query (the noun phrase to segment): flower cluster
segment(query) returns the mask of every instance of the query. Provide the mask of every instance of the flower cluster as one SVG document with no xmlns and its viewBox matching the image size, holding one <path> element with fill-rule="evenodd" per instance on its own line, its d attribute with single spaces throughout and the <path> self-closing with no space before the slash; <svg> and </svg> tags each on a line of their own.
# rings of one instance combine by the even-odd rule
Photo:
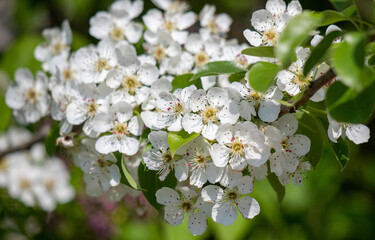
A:
<svg viewBox="0 0 375 240">
<path fill-rule="evenodd" d="M 274 84 L 264 93 L 256 91 L 251 86 L 248 72 L 241 81 L 231 82 L 228 75 L 203 76 L 196 84 L 191 83 L 182 88 L 174 88 L 174 78 L 178 75 L 198 72 L 205 64 L 216 61 L 231 61 L 245 70 L 258 61 L 278 62 L 276 59 L 255 57 L 244 55 L 240 52 L 249 46 L 232 39 L 226 39 L 232 20 L 226 13 L 215 14 L 216 8 L 207 4 L 198 15 L 191 11 L 185 2 L 170 0 L 152 0 L 159 9 L 151 9 L 141 17 L 142 23 L 135 20 L 143 12 L 143 1 L 118 0 L 112 4 L 108 12 L 100 12 L 90 19 L 90 35 L 99 40 L 97 44 L 83 47 L 74 52 L 69 51 L 72 35 L 68 22 L 64 22 L 61 28 L 48 29 L 43 32 L 46 42 L 35 48 L 35 57 L 43 63 L 43 72 L 38 72 L 35 79 L 28 69 L 19 69 L 15 75 L 15 83 L 8 88 L 5 101 L 13 110 L 15 118 L 22 124 L 34 123 L 50 114 L 51 118 L 60 123 L 60 143 L 70 151 L 76 165 L 83 169 L 87 195 L 98 196 L 108 193 L 111 199 L 117 200 L 130 191 L 123 183 L 119 165 L 128 170 L 137 183 L 140 177 L 137 170 L 142 161 L 147 169 L 154 171 L 162 182 L 171 175 L 179 182 L 176 188 L 163 187 L 156 192 L 156 201 L 165 206 L 165 219 L 172 225 L 179 225 L 187 214 L 190 233 L 197 235 L 202 234 L 206 229 L 208 217 L 224 225 L 231 225 L 235 220 L 239 211 L 244 218 L 251 219 L 260 213 L 260 204 L 251 196 L 255 180 L 262 180 L 274 173 L 282 185 L 288 184 L 291 178 L 295 185 L 300 185 L 306 172 L 312 169 L 312 164 L 305 159 L 310 150 L 311 142 L 308 137 L 300 133 L 296 117 L 291 114 L 280 114 L 282 101 L 287 101 L 307 88 L 311 82 L 330 68 L 325 62 L 314 68 L 305 76 L 302 70 L 311 51 L 307 48 L 296 48 L 297 59 L 289 68 L 278 73 Z M 244 30 L 244 36 L 252 46 L 274 46 L 286 25 L 291 18 L 301 13 L 302 9 L 298 1 L 292 1 L 287 6 L 283 0 L 268 0 L 265 9 L 252 13 L 251 24 L 256 31 Z M 370 132 L 366 126 L 339 123 L 329 117 L 330 125 L 327 133 L 334 143 L 340 136 L 346 136 L 356 144 L 368 141 Z M 11 195 L 20 198 L 29 205 L 33 203 L 34 195 L 26 191 L 36 181 L 41 181 L 39 174 L 21 173 L 24 167 L 17 169 L 15 175 L 31 176 L 26 189 L 25 183 L 10 191 Z M 168 134 L 177 132 L 187 135 L 192 139 L 177 149 L 172 149 Z M 54 198 L 58 201 L 63 202 L 48 189 L 40 191 L 39 201 Z M 319 102 L 325 99 L 325 89 L 320 89 L 311 100 Z M 190 33 L 192 25 L 199 28 L 198 32 Z M 58 179 L 67 178 L 61 171 L 56 175 L 64 175 Z M 318 35 L 313 43 L 320 41 Z M 114 155 L 122 155 L 121 160 Z"/>
<path fill-rule="evenodd" d="M 46 156 L 45 149 L 43 144 L 38 143 L 33 145 L 29 151 L 25 150 L 12 153 L 4 156 L 0 161 L 0 187 L 6 187 L 10 196 L 21 201 L 27 206 L 37 206 L 46 211 L 53 211 L 58 203 L 62 204 L 71 201 L 74 197 L 74 190 L 70 183 L 70 175 L 61 159 L 54 157 L 49 158 Z M 21 128 L 11 128 L 7 133 L 0 136 L 0 150 L 2 151 L 8 148 L 27 141 L 31 138 L 31 133 Z"/>
</svg>

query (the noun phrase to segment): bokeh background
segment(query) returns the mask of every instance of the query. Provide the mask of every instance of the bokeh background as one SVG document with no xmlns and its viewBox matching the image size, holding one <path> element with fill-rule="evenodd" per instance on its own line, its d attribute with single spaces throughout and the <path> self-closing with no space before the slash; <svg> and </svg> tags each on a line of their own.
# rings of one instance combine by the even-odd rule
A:
<svg viewBox="0 0 375 240">
<path fill-rule="evenodd" d="M 187 229 L 187 221 L 177 227 L 170 226 L 141 198 L 127 197 L 121 203 L 108 203 L 105 198 L 99 199 L 90 198 L 85 195 L 81 172 L 78 168 L 72 167 L 72 182 L 77 192 L 75 200 L 68 204 L 59 206 L 54 213 L 46 213 L 36 208 L 27 208 L 9 197 L 4 189 L 0 189 L 0 239 L 167 239 L 236 239 L 375 239 L 375 142 L 373 137 L 369 142 L 358 147 L 350 144 L 350 162 L 343 171 L 330 150 L 325 149 L 323 156 L 316 169 L 307 175 L 305 182 L 299 188 L 289 183 L 284 201 L 279 205 L 276 195 L 267 181 L 256 182 L 253 195 L 261 205 L 261 213 L 254 220 L 244 220 L 240 216 L 233 225 L 227 227 L 209 222 L 208 229 L 204 235 L 194 238 Z M 0 118 L 6 118 L 10 113 L 4 106 L 4 93 L 8 84 L 12 80 L 15 70 L 20 67 L 28 67 L 34 72 L 40 68 L 40 64 L 32 57 L 35 46 L 42 42 L 41 31 L 46 27 L 60 26 L 64 19 L 69 19 L 73 32 L 73 51 L 91 42 L 97 42 L 88 35 L 89 20 L 97 11 L 106 10 L 113 0 L 0 0 Z M 245 41 L 241 31 L 250 27 L 251 12 L 264 7 L 266 0 L 226 0 L 194 1 L 188 1 L 195 12 L 199 12 L 205 3 L 215 4 L 218 12 L 226 12 L 234 18 L 229 38 L 236 38 L 241 42 Z M 318 10 L 333 9 L 328 0 L 300 0 L 304 9 Z M 0 131 L 13 124 L 11 121 L 0 121 Z M 145 12 L 155 6 L 149 1 L 145 1 Z M 375 124 L 373 120 L 368 124 L 374 137 Z"/>
</svg>

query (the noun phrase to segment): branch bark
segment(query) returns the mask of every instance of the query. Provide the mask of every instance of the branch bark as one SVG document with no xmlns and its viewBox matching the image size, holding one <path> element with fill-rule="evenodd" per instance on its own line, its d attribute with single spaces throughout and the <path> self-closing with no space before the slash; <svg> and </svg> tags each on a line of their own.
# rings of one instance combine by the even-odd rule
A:
<svg viewBox="0 0 375 240">
<path fill-rule="evenodd" d="M 315 80 L 311 82 L 311 83 L 305 92 L 302 98 L 298 101 L 292 106 L 289 107 L 284 105 L 281 106 L 280 116 L 289 113 L 293 113 L 300 107 L 307 103 L 312 96 L 321 88 L 334 78 L 336 77 L 336 73 L 334 72 L 332 68 L 331 67 L 328 71 Z"/>
<path fill-rule="evenodd" d="M 13 146 L 3 151 L 0 151 L 0 159 L 6 155 L 11 153 L 23 150 L 28 149 L 35 143 L 43 141 L 47 136 L 49 132 L 51 125 L 52 122 L 51 121 L 47 121 L 47 122 L 42 123 L 40 128 L 38 130 L 32 137 L 30 140 L 24 143 L 19 145 Z"/>
</svg>

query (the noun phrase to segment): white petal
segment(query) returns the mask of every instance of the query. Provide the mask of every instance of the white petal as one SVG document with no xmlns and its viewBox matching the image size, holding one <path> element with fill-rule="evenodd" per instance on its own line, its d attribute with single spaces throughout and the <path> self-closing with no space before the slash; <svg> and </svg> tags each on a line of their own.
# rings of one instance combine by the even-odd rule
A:
<svg viewBox="0 0 375 240">
<path fill-rule="evenodd" d="M 212 209 L 212 217 L 215 222 L 220 223 L 226 226 L 230 225 L 236 220 L 237 216 L 238 213 L 236 208 L 229 202 L 224 202 L 224 201 L 215 204 Z"/>
<path fill-rule="evenodd" d="M 299 2 L 299 1 L 294 0 L 292 1 L 288 4 L 287 11 L 289 15 L 294 16 L 299 15 L 302 11 L 302 7 Z"/>
<path fill-rule="evenodd" d="M 268 11 L 264 9 L 256 11 L 252 14 L 251 22 L 251 25 L 258 31 L 262 32 L 266 30 L 267 30 L 267 26 L 268 24 L 273 18 L 272 14 Z"/>
<path fill-rule="evenodd" d="M 203 125 L 202 117 L 201 116 L 197 114 L 189 113 L 190 114 L 185 114 L 182 120 L 182 125 L 185 131 L 187 131 L 190 135 L 193 131 L 194 132 L 198 133 L 202 131 Z"/>
<path fill-rule="evenodd" d="M 23 93 L 19 87 L 13 86 L 11 85 L 8 89 L 6 93 L 5 99 L 7 106 L 8 106 L 13 109 L 20 109 L 24 106 L 25 102 L 25 97 L 24 99 Z"/>
<path fill-rule="evenodd" d="M 259 118 L 263 121 L 267 122 L 271 122 L 275 121 L 278 117 L 280 110 L 280 103 L 276 102 L 275 101 L 266 99 L 266 100 L 261 102 L 260 105 L 258 113 Z"/>
<path fill-rule="evenodd" d="M 181 17 L 180 15 L 177 21 L 177 28 L 180 30 L 184 30 L 188 28 L 194 24 L 196 20 L 196 16 L 194 12 L 187 12 L 183 14 L 182 15 Z"/>
<path fill-rule="evenodd" d="M 228 166 L 227 166 L 224 171 L 222 179 L 220 180 L 220 184 L 226 187 L 231 188 L 235 187 L 240 180 L 241 180 L 242 176 L 242 172 L 238 172 L 234 171 Z"/>
<path fill-rule="evenodd" d="M 237 205 L 240 212 L 246 220 L 247 219 L 251 219 L 260 213 L 260 206 L 258 202 L 255 199 L 248 196 L 245 196 L 238 201 L 238 205 Z"/>
<path fill-rule="evenodd" d="M 151 64 L 146 63 L 144 64 L 143 64 L 138 72 L 138 78 L 142 83 L 146 85 L 150 85 L 156 81 L 158 79 L 159 75 L 159 71 L 156 66 L 155 66 Z"/>
<path fill-rule="evenodd" d="M 133 155 L 137 153 L 139 149 L 139 142 L 136 138 L 123 136 L 121 140 L 121 142 L 118 151 L 125 154 L 129 156 Z"/>
<path fill-rule="evenodd" d="M 206 171 L 207 179 L 210 183 L 214 183 L 218 182 L 221 178 L 224 170 L 223 168 L 216 167 L 213 163 L 210 163 L 206 164 Z"/>
<path fill-rule="evenodd" d="M 238 106 L 235 102 L 231 101 L 228 105 L 225 105 L 223 109 L 217 114 L 217 116 L 220 120 L 222 124 L 228 123 L 232 124 L 236 123 L 238 119 L 240 114 L 239 113 Z"/>
<path fill-rule="evenodd" d="M 207 220 L 206 215 L 200 212 L 194 212 L 190 214 L 188 222 L 188 226 L 189 230 L 194 236 L 203 234 L 206 230 L 207 226 Z"/>
<path fill-rule="evenodd" d="M 156 195 L 156 201 L 160 204 L 167 206 L 171 206 L 176 203 L 179 203 L 180 199 L 180 197 L 178 193 L 175 190 L 168 187 L 164 187 L 158 190 L 157 191 L 155 195 Z"/>
<path fill-rule="evenodd" d="M 202 131 L 202 136 L 210 140 L 214 140 L 215 138 L 215 137 L 218 127 L 215 123 L 211 122 L 208 122 L 208 124 L 204 125 Z"/>
<path fill-rule="evenodd" d="M 211 88 L 210 88 L 207 93 L 207 100 L 210 105 L 216 108 L 227 104 L 228 100 L 228 95 L 227 91 L 224 90 L 226 89 L 215 87 Z"/>
<path fill-rule="evenodd" d="M 285 162 L 283 164 L 283 169 L 287 170 L 289 172 L 295 172 L 299 163 L 299 161 L 298 156 L 291 152 L 283 152 L 282 155 L 284 156 Z"/>
<path fill-rule="evenodd" d="M 210 152 L 213 163 L 218 167 L 224 167 L 228 164 L 229 158 L 230 149 L 222 145 L 218 144 L 215 144 L 211 147 Z"/>
<path fill-rule="evenodd" d="M 128 124 L 128 129 L 130 133 L 136 136 L 140 136 L 142 134 L 143 126 L 144 126 L 142 121 L 140 117 L 138 116 L 133 116 L 130 120 Z"/>
<path fill-rule="evenodd" d="M 164 163 L 160 160 L 161 156 L 161 152 L 155 149 L 148 149 L 145 153 L 143 157 L 144 162 L 147 168 L 148 168 L 151 170 L 160 170 L 160 169 L 163 164 Z"/>
<path fill-rule="evenodd" d="M 239 108 L 240 116 L 246 120 L 250 121 L 251 119 L 251 115 L 256 116 L 256 112 L 253 103 L 246 100 L 242 100 L 240 103 Z"/>
<path fill-rule="evenodd" d="M 291 136 L 288 141 L 289 145 L 289 150 L 290 150 L 295 154 L 298 156 L 302 156 L 307 154 L 309 152 L 311 144 L 311 142 L 309 138 L 305 136 L 300 134 L 296 134 L 296 135 Z"/>
<path fill-rule="evenodd" d="M 116 136 L 117 135 L 112 134 L 110 135 L 106 135 L 101 137 L 96 141 L 95 148 L 98 152 L 105 154 L 107 154 L 113 152 L 118 151 L 120 147 L 120 144 Z"/>
<path fill-rule="evenodd" d="M 83 104 L 78 103 L 76 102 L 72 102 L 72 103 L 68 105 L 66 112 L 67 112 L 67 116 L 66 116 L 69 123 L 74 125 L 78 125 L 84 122 L 87 118 L 87 111 L 83 105 Z"/>
<path fill-rule="evenodd" d="M 177 207 L 172 207 L 166 207 L 165 210 L 165 214 L 164 216 L 166 221 L 170 224 L 174 226 L 181 224 L 184 219 L 184 212 L 181 208 Z"/>
<path fill-rule="evenodd" d="M 368 142 L 368 141 L 370 137 L 370 131 L 368 127 L 364 125 L 360 124 L 348 124 L 348 126 L 346 129 L 346 134 L 348 138 L 356 144 L 360 144 L 363 143 Z"/>
<path fill-rule="evenodd" d="M 298 173 L 295 173 L 292 178 L 292 183 L 293 181 L 294 185 L 299 186 L 302 184 L 303 180 L 302 176 Z"/>
<path fill-rule="evenodd" d="M 279 120 L 274 123 L 274 126 L 278 128 L 285 136 L 292 136 L 297 130 L 298 126 L 298 122 L 296 118 L 291 114 L 284 114 Z"/>
<path fill-rule="evenodd" d="M 253 191 L 254 183 L 254 179 L 251 177 L 247 175 L 245 176 L 242 177 L 242 178 L 237 184 L 238 189 L 241 194 L 249 194 Z"/>
<path fill-rule="evenodd" d="M 283 171 L 282 167 L 282 163 L 286 161 L 285 160 L 282 154 L 277 152 L 275 153 L 274 153 L 269 157 L 270 165 L 270 171 L 276 174 L 276 176 L 280 176 L 281 175 Z"/>
<path fill-rule="evenodd" d="M 164 131 L 152 131 L 148 136 L 149 139 L 152 145 L 153 146 L 158 149 L 162 149 L 162 148 L 166 149 L 169 148 L 168 139 L 168 133 Z"/>
<path fill-rule="evenodd" d="M 219 143 L 223 145 L 231 142 L 231 141 L 233 137 L 233 127 L 231 124 L 227 123 L 228 124 L 224 124 L 219 127 L 216 134 L 216 139 L 218 142 Z"/>
<path fill-rule="evenodd" d="M 188 173 L 189 169 L 186 161 L 184 160 L 180 160 L 174 164 L 175 174 L 176 179 L 180 182 L 185 181 L 188 177 Z"/>
<path fill-rule="evenodd" d="M 125 29 L 125 36 L 127 40 L 131 43 L 135 44 L 136 43 L 141 39 L 143 31 L 143 25 L 139 24 L 140 23 L 130 22 Z"/>
<path fill-rule="evenodd" d="M 270 11 L 274 16 L 278 16 L 284 13 L 286 9 L 286 5 L 284 1 L 282 0 L 268 0 L 266 3 L 266 7 L 265 5 L 266 10 Z"/>
<path fill-rule="evenodd" d="M 223 197 L 224 191 L 219 186 L 213 185 L 208 185 L 202 189 L 201 195 L 202 199 L 206 202 L 210 202 L 214 203 L 220 201 Z"/>
</svg>

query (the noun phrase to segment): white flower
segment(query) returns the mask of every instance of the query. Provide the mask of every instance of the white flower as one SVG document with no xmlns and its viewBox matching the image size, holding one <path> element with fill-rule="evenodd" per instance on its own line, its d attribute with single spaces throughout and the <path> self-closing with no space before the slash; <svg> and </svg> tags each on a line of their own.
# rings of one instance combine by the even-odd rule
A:
<svg viewBox="0 0 375 240">
<path fill-rule="evenodd" d="M 157 7 L 167 12 L 172 14 L 175 13 L 182 13 L 189 9 L 189 5 L 185 2 L 184 1 L 168 0 L 151 0 Z"/>
<path fill-rule="evenodd" d="M 245 85 L 238 82 L 233 82 L 230 87 L 237 90 L 241 95 L 243 99 L 239 104 L 240 116 L 245 119 L 250 121 L 252 115 L 256 117 L 258 111 L 258 116 L 262 121 L 267 122 L 271 122 L 275 121 L 278 117 L 280 110 L 280 104 L 274 100 L 281 100 L 283 97 L 282 92 L 276 87 L 272 86 L 263 94 L 254 90 L 250 85 L 248 78 L 248 73 L 245 78 L 247 80 Z"/>
<path fill-rule="evenodd" d="M 14 110 L 14 114 L 17 120 L 18 121 L 23 124 L 29 123 L 33 123 L 37 122 L 40 118 L 44 117 L 48 113 L 50 102 L 50 98 L 47 92 L 47 84 L 48 80 L 46 75 L 42 71 L 37 72 L 35 82 L 30 70 L 21 68 L 16 71 L 15 76 L 15 83 L 11 85 L 8 89 L 6 93 L 5 99 L 8 106 Z"/>
<path fill-rule="evenodd" d="M 82 80 L 83 83 L 100 83 L 104 81 L 108 74 L 110 70 L 117 66 L 117 56 L 115 53 L 115 47 L 107 40 L 101 40 L 96 47 L 91 46 L 87 47 L 80 48 L 76 53 L 71 63 L 77 66 L 78 78 Z"/>
<path fill-rule="evenodd" d="M 178 89 L 172 94 L 164 91 L 160 93 L 157 102 L 157 106 L 160 110 L 157 116 L 157 120 L 158 128 L 163 128 L 167 126 L 169 131 L 180 131 L 182 128 L 182 119 L 185 112 L 188 112 L 188 100 L 191 95 L 196 88 L 194 85 L 182 89 Z"/>
<path fill-rule="evenodd" d="M 101 196 L 112 187 L 116 186 L 120 184 L 121 175 L 119 169 L 116 164 L 117 160 L 113 154 L 101 154 L 95 150 L 95 141 L 90 139 L 86 139 L 82 141 L 82 145 L 87 149 L 83 150 L 83 149 L 78 153 L 79 165 L 80 167 L 85 174 L 84 179 L 86 183 L 86 193 L 91 196 L 95 196 L 96 197 Z"/>
<path fill-rule="evenodd" d="M 283 171 L 294 172 L 298 165 L 301 157 L 307 154 L 310 150 L 311 142 L 309 138 L 303 135 L 294 133 L 297 131 L 298 125 L 298 121 L 293 115 L 289 114 L 285 114 L 277 121 L 273 123 L 273 127 L 274 126 L 281 131 L 279 132 L 275 131 L 271 134 L 269 132 L 273 139 L 282 139 L 279 146 L 274 147 L 275 152 L 271 155 L 269 159 L 270 163 L 270 168 L 271 172 L 274 172 L 277 176 L 281 175 Z"/>
<path fill-rule="evenodd" d="M 188 175 L 188 166 L 185 160 L 178 160 L 177 156 L 172 157 L 168 142 L 168 133 L 164 131 L 152 131 L 148 136 L 149 140 L 152 144 L 153 148 L 147 150 L 143 157 L 145 165 L 151 170 L 159 171 L 158 174 L 160 175 L 159 178 L 162 182 L 167 177 L 171 170 L 175 169 L 175 176 L 178 181 L 183 181 L 187 179 Z"/>
<path fill-rule="evenodd" d="M 43 210 L 48 211 L 53 211 L 56 207 L 56 203 L 66 203 L 72 200 L 74 196 L 74 191 L 73 187 L 69 184 L 70 176 L 65 167 L 60 159 L 56 158 L 53 158 L 46 160 L 45 164 L 43 167 L 43 173 L 40 177 L 41 184 L 38 184 L 35 189 L 35 194 L 38 201 L 39 205 Z"/>
<path fill-rule="evenodd" d="M 225 124 L 220 126 L 216 134 L 216 140 L 219 142 L 211 146 L 210 151 L 214 164 L 219 167 L 224 167 L 229 163 L 232 169 L 239 171 L 242 171 L 248 164 L 257 167 L 266 162 L 270 154 L 269 150 L 265 145 L 265 137 L 258 129 L 254 123 L 247 121 L 245 122 L 239 122 L 234 126 L 230 124 Z"/>
<path fill-rule="evenodd" d="M 177 13 L 168 13 L 168 12 L 163 15 L 162 12 L 156 9 L 150 9 L 142 18 L 144 23 L 150 32 L 155 33 L 159 30 L 162 30 L 168 32 L 174 40 L 181 44 L 185 44 L 188 31 L 183 31 L 193 25 L 196 21 L 196 17 L 195 13 L 191 12 L 181 13 L 175 12 Z"/>
<path fill-rule="evenodd" d="M 12 159 L 18 161 L 17 167 L 13 167 L 11 171 L 9 171 L 8 180 L 9 178 L 8 189 L 9 195 L 13 198 L 18 199 L 28 206 L 36 206 L 35 189 L 40 182 L 40 177 L 42 173 L 41 169 L 31 165 L 28 161 L 26 153 L 24 156 L 20 155 L 21 159 Z M 21 160 L 23 157 L 23 161 Z"/>
<path fill-rule="evenodd" d="M 249 176 L 244 176 L 238 181 L 230 185 L 223 190 L 220 186 L 210 185 L 202 189 L 201 195 L 204 201 L 211 202 L 215 204 L 212 209 L 212 217 L 215 222 L 220 223 L 224 225 L 230 225 L 236 220 L 237 216 L 237 207 L 243 217 L 247 219 L 251 219 L 260 213 L 260 208 L 259 204 L 254 198 L 247 196 L 241 197 L 245 194 L 250 194 L 253 189 L 253 179 Z"/>
<path fill-rule="evenodd" d="M 324 37 L 318 34 L 316 35 L 314 35 L 313 39 L 311 41 L 311 45 L 314 47 L 318 45 L 323 39 Z M 337 31 L 343 31 L 338 26 L 334 25 L 329 25 L 326 30 L 325 35 L 327 35 L 332 32 Z M 337 37 L 339 38 L 334 39 L 332 43 L 337 43 L 341 42 L 341 37 Z"/>
<path fill-rule="evenodd" d="M 295 184 L 293 185 L 299 186 L 302 184 L 303 180 L 303 174 L 307 173 L 306 172 L 311 170 L 311 165 L 309 162 L 305 161 L 304 162 L 300 161 L 297 167 L 296 171 L 291 173 L 287 171 L 284 171 L 278 178 L 280 182 L 283 186 L 287 185 L 290 181 L 290 174 L 292 177 L 292 182 Z"/>
<path fill-rule="evenodd" d="M 306 62 L 311 52 L 309 48 L 300 48 L 300 47 L 296 49 L 297 61 L 291 64 L 287 70 L 280 71 L 276 76 L 277 80 L 277 84 L 281 91 L 286 91 L 289 95 L 294 96 L 305 90 L 309 86 L 311 82 L 319 77 L 329 70 L 330 67 L 327 64 L 323 63 L 316 67 L 311 70 L 305 77 L 303 73 L 303 69 Z M 317 102 L 321 101 L 325 99 L 325 88 L 320 88 L 314 95 L 310 100 Z"/>
<path fill-rule="evenodd" d="M 194 235 L 200 235 L 204 233 L 207 227 L 207 215 L 209 216 L 212 204 L 203 202 L 201 198 L 197 197 L 199 195 L 187 187 L 181 187 L 179 190 L 181 194 L 172 189 L 167 187 L 163 187 L 156 192 L 156 196 L 157 202 L 165 206 L 164 213 L 164 217 L 166 221 L 170 224 L 174 226 L 181 224 L 184 219 L 186 213 L 188 217 L 188 223 L 189 231 Z"/>
<path fill-rule="evenodd" d="M 99 12 L 94 16 L 90 20 L 90 27 L 89 31 L 91 35 L 98 39 L 108 39 L 117 42 L 125 39 L 134 44 L 138 42 L 142 35 L 143 30 L 143 26 L 141 24 L 130 21 L 135 18 L 142 12 L 143 8 L 143 1 L 138 1 L 132 2 L 128 0 L 115 1 L 111 6 L 110 13 L 106 12 Z"/>
<path fill-rule="evenodd" d="M 232 24 L 232 18 L 227 14 L 223 13 L 216 15 L 215 13 L 216 9 L 217 8 L 213 5 L 206 4 L 203 8 L 199 14 L 199 18 L 201 26 L 206 29 L 212 34 L 224 34 L 228 33 L 230 29 L 230 25 Z"/>
<path fill-rule="evenodd" d="M 227 123 L 234 124 L 237 120 L 239 116 L 237 105 L 233 102 L 229 101 L 228 94 L 225 90 L 221 88 L 213 87 L 206 94 L 204 90 L 200 89 L 196 90 L 190 97 L 189 104 L 191 112 L 186 114 L 185 115 L 182 121 L 183 128 L 189 133 L 195 132 L 198 133 L 202 132 L 202 136 L 210 140 L 215 139 L 215 135 L 220 123 L 223 124 Z"/>
<path fill-rule="evenodd" d="M 158 79 L 159 75 L 159 70 L 155 65 L 148 63 L 141 64 L 136 55 L 130 54 L 123 55 L 118 53 L 118 58 L 119 64 L 117 68 L 110 71 L 107 77 L 106 81 L 106 85 L 114 89 L 118 89 L 113 95 L 120 101 L 125 101 L 134 106 L 143 104 L 147 99 L 150 92 L 149 86 L 150 86 Z"/>
<path fill-rule="evenodd" d="M 84 123 L 83 128 L 83 132 L 87 135 L 91 137 L 97 137 L 99 133 L 94 130 L 93 125 L 93 119 L 95 119 L 96 115 L 100 113 L 107 113 L 109 106 L 109 102 L 108 95 L 112 90 L 108 88 L 102 84 L 97 87 L 94 83 L 89 85 L 79 85 L 80 96 L 74 100 L 67 106 L 66 113 L 66 117 L 68 122 L 73 125 L 79 125 Z"/>
<path fill-rule="evenodd" d="M 328 134 L 329 139 L 333 142 L 336 143 L 338 138 L 341 136 L 344 138 L 347 136 L 351 141 L 358 145 L 363 143 L 368 142 L 368 141 L 370 137 L 370 131 L 368 127 L 362 124 L 355 124 L 339 122 L 335 121 L 330 115 L 327 115 L 329 121 Z"/>
<path fill-rule="evenodd" d="M 213 162 L 209 151 L 210 145 L 200 135 L 188 143 L 187 149 L 184 157 L 187 161 L 190 168 L 191 175 L 189 179 L 189 184 L 200 188 L 208 181 L 213 184 L 217 182 L 221 179 L 224 169 L 220 167 L 215 166 Z"/>
<path fill-rule="evenodd" d="M 118 151 L 124 154 L 129 155 L 133 155 L 137 153 L 139 149 L 139 143 L 138 139 L 128 136 L 131 134 L 137 136 L 141 135 L 143 128 L 143 123 L 138 116 L 133 116 L 133 111 L 130 105 L 125 102 L 119 102 L 112 106 L 108 113 L 101 113 L 97 115 L 93 121 L 94 128 L 97 132 L 102 133 L 111 132 L 111 134 L 105 135 L 100 137 L 96 142 L 95 147 L 98 152 L 105 154 Z"/>
<path fill-rule="evenodd" d="M 44 63 L 43 67 L 45 71 L 53 71 L 55 70 L 50 68 L 47 62 L 54 61 L 54 58 L 61 56 L 66 57 L 69 55 L 70 47 L 72 40 L 72 34 L 69 23 L 66 19 L 62 24 L 61 30 L 58 28 L 45 29 L 42 34 L 46 41 L 46 42 L 42 44 L 37 46 L 34 52 L 34 55 L 36 59 Z"/>
</svg>

